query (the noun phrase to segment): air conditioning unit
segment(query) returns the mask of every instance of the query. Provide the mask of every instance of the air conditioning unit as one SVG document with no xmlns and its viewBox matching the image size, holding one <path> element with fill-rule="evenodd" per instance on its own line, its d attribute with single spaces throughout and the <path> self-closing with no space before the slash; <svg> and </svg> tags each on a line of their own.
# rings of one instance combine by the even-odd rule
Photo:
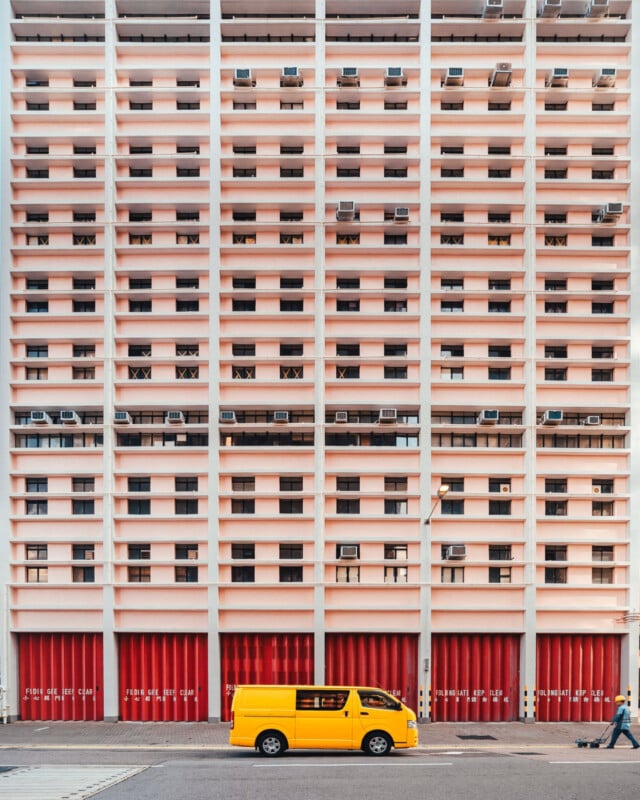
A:
<svg viewBox="0 0 640 800">
<path fill-rule="evenodd" d="M 592 494 L 596 495 L 600 495 L 602 492 L 602 487 L 599 485 L 593 485 L 592 488 Z"/>
<path fill-rule="evenodd" d="M 609 12 L 609 0 L 591 0 L 587 9 L 587 16 L 592 17 L 599 17 L 608 16 Z"/>
<path fill-rule="evenodd" d="M 378 423 L 395 423 L 397 420 L 397 409 L 393 408 L 381 408 L 379 412 Z"/>
<path fill-rule="evenodd" d="M 502 16 L 504 11 L 504 5 L 503 0 L 485 0 L 484 4 L 483 15 L 484 18 L 498 18 Z"/>
<path fill-rule="evenodd" d="M 563 420 L 563 410 L 545 410 L 542 417 L 542 425 L 556 425 L 560 424 Z"/>
<path fill-rule="evenodd" d="M 500 484 L 500 485 L 499 489 L 501 494 L 509 494 L 511 491 L 511 485 L 507 483 L 503 484 Z"/>
<path fill-rule="evenodd" d="M 601 415 L 587 415 L 584 420 L 584 425 L 596 426 L 601 424 Z"/>
<path fill-rule="evenodd" d="M 115 424 L 131 424 L 132 420 L 130 413 L 127 411 L 119 410 L 114 411 L 114 416 L 113 420 Z"/>
<path fill-rule="evenodd" d="M 299 87 L 303 85 L 303 77 L 299 67 L 284 67 L 281 73 L 280 86 L 295 86 Z"/>
<path fill-rule="evenodd" d="M 384 80 L 385 86 L 406 85 L 407 79 L 403 72 L 403 68 L 399 67 L 386 67 Z"/>
<path fill-rule="evenodd" d="M 337 79 L 338 86 L 359 86 L 360 82 L 358 68 L 354 67 L 343 67 Z"/>
<path fill-rule="evenodd" d="M 348 422 L 348 411 L 335 411 L 335 417 L 334 422 L 336 423 L 343 424 Z"/>
<path fill-rule="evenodd" d="M 443 83 L 447 86 L 462 86 L 464 83 L 464 69 L 461 67 L 448 67 Z"/>
<path fill-rule="evenodd" d="M 185 422 L 185 417 L 183 411 L 175 411 L 171 410 L 173 411 L 168 411 L 165 417 L 165 423 L 174 424 L 181 424 Z"/>
<path fill-rule="evenodd" d="M 489 86 L 494 87 L 503 87 L 510 86 L 512 77 L 512 65 L 508 62 L 502 62 L 497 64 L 490 77 L 489 82 Z"/>
<path fill-rule="evenodd" d="M 29 418 L 31 424 L 38 424 L 43 425 L 52 423 L 52 419 L 46 412 L 38 410 L 31 410 Z"/>
<path fill-rule="evenodd" d="M 60 410 L 60 422 L 64 424 L 81 424 L 81 419 L 77 412 L 73 410 Z"/>
<path fill-rule="evenodd" d="M 568 85 L 569 73 L 569 69 L 564 67 L 554 67 L 547 77 L 545 84 L 546 86 L 557 87 L 565 87 Z"/>
<path fill-rule="evenodd" d="M 400 223 L 404 223 L 409 221 L 409 207 L 396 207 L 394 210 L 394 222 Z"/>
<path fill-rule="evenodd" d="M 356 211 L 356 205 L 354 201 L 339 201 L 337 206 L 336 215 L 336 219 L 339 221 L 351 221 L 354 219 Z"/>
<path fill-rule="evenodd" d="M 612 68 L 601 68 L 593 79 L 593 87 L 611 87 L 615 86 L 617 72 L 616 68 L 610 67 Z"/>
<path fill-rule="evenodd" d="M 499 419 L 499 409 L 482 409 L 477 418 L 477 423 L 481 425 L 493 425 L 498 423 Z"/>
<path fill-rule="evenodd" d="M 219 422 L 222 423 L 232 424 L 236 423 L 236 416 L 235 411 L 231 410 L 221 410 L 219 414 Z"/>
<path fill-rule="evenodd" d="M 446 560 L 451 560 L 462 559 L 466 558 L 467 552 L 466 545 L 462 544 L 455 545 L 451 545 L 446 548 L 446 554 L 445 556 Z"/>
<path fill-rule="evenodd" d="M 538 14 L 540 17 L 555 18 L 560 16 L 562 9 L 562 0 L 543 0 L 538 6 Z"/>
<path fill-rule="evenodd" d="M 248 86 L 253 87 L 256 83 L 252 75 L 252 70 L 248 68 L 236 68 L 234 71 L 234 77 L 233 82 L 235 86 Z"/>
<path fill-rule="evenodd" d="M 285 424 L 289 422 L 289 411 L 278 410 L 273 412 L 273 422 L 280 424 Z"/>
<path fill-rule="evenodd" d="M 339 553 L 338 557 L 341 559 L 358 559 L 358 545 L 340 545 L 338 553 Z"/>
</svg>

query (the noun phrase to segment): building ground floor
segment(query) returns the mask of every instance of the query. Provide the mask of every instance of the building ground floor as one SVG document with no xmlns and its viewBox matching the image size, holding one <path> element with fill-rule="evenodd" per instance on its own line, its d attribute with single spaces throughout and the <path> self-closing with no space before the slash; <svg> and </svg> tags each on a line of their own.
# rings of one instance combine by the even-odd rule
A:
<svg viewBox="0 0 640 800">
<path fill-rule="evenodd" d="M 4 659 L 1 715 L 13 720 L 229 721 L 235 685 L 250 683 L 289 684 L 368 685 L 384 688 L 415 709 L 421 719 L 444 722 L 569 721 L 602 721 L 612 718 L 615 695 L 622 693 L 636 709 L 638 694 L 638 640 L 626 634 L 560 632 L 529 634 L 521 632 L 438 632 L 427 637 L 412 632 L 119 632 L 41 632 L 12 633 Z"/>
</svg>

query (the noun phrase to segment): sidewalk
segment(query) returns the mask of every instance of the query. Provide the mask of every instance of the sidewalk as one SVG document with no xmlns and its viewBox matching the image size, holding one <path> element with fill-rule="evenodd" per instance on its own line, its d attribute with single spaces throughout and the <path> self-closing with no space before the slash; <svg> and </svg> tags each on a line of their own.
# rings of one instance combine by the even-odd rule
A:
<svg viewBox="0 0 640 800">
<path fill-rule="evenodd" d="M 186 750 L 219 749 L 228 747 L 229 723 L 157 723 L 51 722 L 18 722 L 0 726 L 0 750 L 15 749 L 54 749 L 71 747 L 75 749 L 169 749 Z M 514 722 L 510 723 L 435 723 L 419 725 L 420 747 L 428 750 L 449 749 L 480 749 L 484 750 L 556 748 L 575 748 L 575 738 L 593 739 L 601 735 L 606 723 L 541 723 L 527 724 Z"/>
</svg>

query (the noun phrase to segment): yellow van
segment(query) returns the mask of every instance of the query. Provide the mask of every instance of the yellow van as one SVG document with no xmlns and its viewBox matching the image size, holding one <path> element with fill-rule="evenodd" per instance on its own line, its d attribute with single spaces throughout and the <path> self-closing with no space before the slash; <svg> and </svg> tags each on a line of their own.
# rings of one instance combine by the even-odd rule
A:
<svg viewBox="0 0 640 800">
<path fill-rule="evenodd" d="M 418 733 L 415 713 L 394 697 L 380 689 L 367 687 L 296 686 L 275 685 L 246 685 L 236 687 L 232 705 L 232 722 L 229 741 L 231 745 L 257 748 L 262 755 L 273 757 L 281 755 L 288 749 L 327 749 L 362 750 L 369 755 L 380 756 L 388 754 L 393 747 L 400 749 L 416 747 L 418 743 Z"/>
</svg>

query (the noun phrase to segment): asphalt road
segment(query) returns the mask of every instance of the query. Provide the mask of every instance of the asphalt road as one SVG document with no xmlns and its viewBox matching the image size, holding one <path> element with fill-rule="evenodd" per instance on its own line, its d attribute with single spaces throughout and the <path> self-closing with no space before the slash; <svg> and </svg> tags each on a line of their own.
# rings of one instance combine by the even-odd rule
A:
<svg viewBox="0 0 640 800">
<path fill-rule="evenodd" d="M 430 752 L 426 749 L 392 753 L 389 757 L 377 759 L 354 753 L 327 752 L 321 753 L 295 752 L 274 760 L 261 758 L 252 751 L 222 749 L 212 752 L 63 750 L 33 752 L 13 750 L 2 751 L 0 765 L 31 764 L 41 765 L 108 764 L 145 766 L 142 772 L 93 796 L 100 800 L 272 800 L 396 800 L 419 798 L 434 800 L 490 800 L 494 798 L 516 800 L 598 800 L 608 797 L 630 798 L 636 796 L 640 782 L 640 757 L 631 749 L 617 748 L 614 752 L 564 747 L 517 752 L 512 749 Z M 0 800 L 15 800 L 3 793 L 0 781 Z"/>
</svg>

